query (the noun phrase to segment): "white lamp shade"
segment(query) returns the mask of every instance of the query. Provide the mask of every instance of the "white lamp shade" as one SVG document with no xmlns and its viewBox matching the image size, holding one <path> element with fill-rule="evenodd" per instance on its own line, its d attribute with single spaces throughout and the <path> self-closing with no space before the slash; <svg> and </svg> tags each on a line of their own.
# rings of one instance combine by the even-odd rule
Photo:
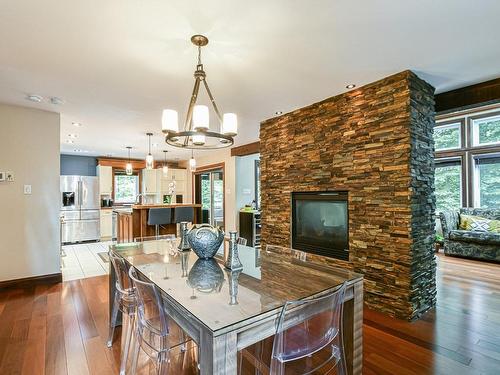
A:
<svg viewBox="0 0 500 375">
<path fill-rule="evenodd" d="M 203 134 L 197 134 L 192 136 L 192 140 L 193 144 L 198 145 L 204 145 L 205 143 L 205 135 Z"/>
<path fill-rule="evenodd" d="M 169 132 L 177 132 L 179 131 L 178 120 L 178 115 L 177 111 L 169 109 L 164 109 L 162 115 L 162 131 Z"/>
<path fill-rule="evenodd" d="M 193 109 L 193 126 L 194 130 L 207 130 L 209 127 L 209 110 L 207 106 L 203 105 L 195 105 Z"/>
<path fill-rule="evenodd" d="M 166 176 L 168 175 L 168 171 L 169 169 L 167 165 L 164 165 L 162 168 L 163 175 Z"/>
<path fill-rule="evenodd" d="M 152 154 L 148 154 L 146 157 L 146 169 L 153 169 L 153 165 L 154 159 Z"/>
<path fill-rule="evenodd" d="M 132 175 L 133 171 L 132 165 L 131 163 L 127 163 L 126 166 L 126 175 L 130 175 L 128 176 Z"/>
<path fill-rule="evenodd" d="M 193 156 L 189 161 L 189 168 L 191 172 L 195 172 L 196 170 L 196 161 Z"/>
<path fill-rule="evenodd" d="M 237 118 L 236 114 L 232 113 L 225 113 L 223 116 L 222 133 L 226 135 L 232 136 L 237 135 Z"/>
</svg>

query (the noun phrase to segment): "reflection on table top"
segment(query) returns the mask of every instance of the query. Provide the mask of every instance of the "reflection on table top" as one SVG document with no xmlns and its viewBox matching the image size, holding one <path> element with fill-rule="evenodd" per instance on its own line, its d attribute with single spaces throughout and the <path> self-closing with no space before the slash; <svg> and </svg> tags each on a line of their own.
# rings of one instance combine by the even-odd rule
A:
<svg viewBox="0 0 500 375">
<path fill-rule="evenodd" d="M 344 282 L 355 282 L 363 276 L 344 269 L 323 266 L 307 261 L 305 253 L 294 251 L 293 255 L 280 253 L 276 251 L 262 251 L 246 246 L 238 245 L 240 259 L 243 265 L 243 271 L 232 272 L 224 267 L 224 256 L 221 250 L 213 260 L 200 260 L 193 251 L 181 253 L 177 249 L 176 240 L 156 240 L 146 242 L 117 244 L 109 247 L 116 253 L 122 256 L 163 291 L 214 332 L 218 331 L 283 306 L 286 301 L 305 298 L 335 287 Z"/>
</svg>

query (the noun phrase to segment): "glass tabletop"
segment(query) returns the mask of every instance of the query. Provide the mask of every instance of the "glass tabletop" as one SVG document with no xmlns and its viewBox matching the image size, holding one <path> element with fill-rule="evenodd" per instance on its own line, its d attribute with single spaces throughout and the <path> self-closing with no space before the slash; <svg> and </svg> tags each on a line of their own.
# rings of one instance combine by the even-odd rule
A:
<svg viewBox="0 0 500 375">
<path fill-rule="evenodd" d="M 169 239 L 111 245 L 111 250 L 123 257 L 162 290 L 214 332 L 232 326 L 245 323 L 245 321 L 283 306 L 287 300 L 294 300 L 306 298 L 336 287 L 344 282 L 354 282 L 363 276 L 344 269 L 319 265 L 308 260 L 306 253 L 295 251 L 291 255 L 270 248 L 266 251 L 261 251 L 251 247 L 238 245 L 239 256 L 244 269 L 235 272 L 224 268 L 224 259 L 228 244 L 226 240 L 214 259 L 207 260 L 199 259 L 193 251 L 181 252 L 177 251 L 177 241 Z"/>
</svg>

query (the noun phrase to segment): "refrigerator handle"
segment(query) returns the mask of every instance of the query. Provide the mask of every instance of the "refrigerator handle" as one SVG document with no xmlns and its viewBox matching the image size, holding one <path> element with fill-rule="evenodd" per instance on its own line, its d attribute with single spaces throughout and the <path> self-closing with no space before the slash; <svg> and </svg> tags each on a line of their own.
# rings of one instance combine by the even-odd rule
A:
<svg viewBox="0 0 500 375">
<path fill-rule="evenodd" d="M 79 207 L 80 210 L 83 202 L 82 196 L 83 194 L 83 186 L 82 181 L 78 181 L 79 198 L 79 203 L 78 201 Z"/>
</svg>

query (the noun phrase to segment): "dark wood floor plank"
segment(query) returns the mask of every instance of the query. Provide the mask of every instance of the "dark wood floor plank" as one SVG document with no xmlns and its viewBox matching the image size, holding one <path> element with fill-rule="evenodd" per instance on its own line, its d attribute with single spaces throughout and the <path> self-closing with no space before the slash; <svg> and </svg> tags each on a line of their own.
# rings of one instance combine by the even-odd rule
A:
<svg viewBox="0 0 500 375">
<path fill-rule="evenodd" d="M 72 295 L 71 287 L 68 283 L 64 283 L 62 291 L 61 309 L 64 331 L 64 341 L 65 345 L 67 369 L 69 374 L 82 375 L 86 375 L 90 374 L 87 362 L 87 359 L 78 321 L 78 318 L 75 310 L 75 306 Z"/>
<path fill-rule="evenodd" d="M 50 375 L 62 375 L 67 374 L 66 356 L 62 316 L 59 314 L 47 316 L 46 352 L 45 361 L 45 374 Z"/>
<path fill-rule="evenodd" d="M 364 364 L 363 371 L 365 375 L 403 374 L 414 375 L 437 374 L 450 375 L 500 374 L 500 265 L 447 257 L 439 255 L 437 259 L 438 266 L 437 279 L 438 292 L 437 307 L 415 322 L 406 322 L 366 309 L 364 317 Z M 106 347 L 108 316 L 107 275 L 48 286 L 41 285 L 0 291 L 0 374 L 79 374 L 83 375 L 104 374 L 117 374 L 120 360 L 120 328 L 117 329 L 115 343 L 111 350 Z M 186 355 L 174 354 L 171 360 L 186 364 L 183 374 L 193 374 L 197 371 L 191 364 L 197 350 L 191 348 Z M 141 354 L 139 374 L 150 374 L 155 367 Z M 243 374 L 254 374 L 253 369 L 244 368 Z"/>
</svg>

